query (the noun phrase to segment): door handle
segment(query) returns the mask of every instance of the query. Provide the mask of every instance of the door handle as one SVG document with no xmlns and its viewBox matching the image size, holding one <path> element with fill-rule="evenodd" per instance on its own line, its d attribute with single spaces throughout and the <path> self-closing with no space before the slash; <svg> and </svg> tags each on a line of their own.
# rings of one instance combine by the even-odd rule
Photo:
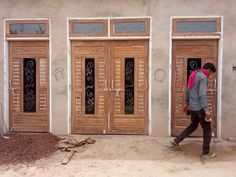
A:
<svg viewBox="0 0 236 177">
<path fill-rule="evenodd" d="M 12 95 L 15 95 L 14 90 L 14 88 L 12 86 L 12 79 L 10 79 L 9 82 L 9 90 L 11 90 Z"/>
<path fill-rule="evenodd" d="M 125 92 L 127 90 L 123 89 L 113 89 L 110 91 L 115 92 Z"/>
<path fill-rule="evenodd" d="M 123 89 L 114 89 L 110 91 L 117 93 L 114 95 L 119 96 L 120 91 L 121 92 L 125 92 L 127 90 Z"/>
<path fill-rule="evenodd" d="M 106 82 L 104 84 L 105 86 L 104 91 L 108 91 L 109 90 L 108 87 L 108 80 L 103 81 Z"/>
<path fill-rule="evenodd" d="M 114 80 L 112 80 L 111 83 L 111 92 L 114 88 Z"/>
<path fill-rule="evenodd" d="M 214 86 L 213 86 L 215 90 L 216 88 L 216 79 L 214 79 Z"/>
<path fill-rule="evenodd" d="M 111 88 L 108 89 L 108 91 L 112 92 L 114 88 L 114 82 L 115 81 L 111 80 Z"/>
<path fill-rule="evenodd" d="M 10 89 L 12 90 L 12 95 L 15 95 L 14 89 L 15 90 L 14 88 Z"/>
<path fill-rule="evenodd" d="M 117 97 L 119 94 L 119 92 L 124 92 L 127 90 L 119 88 L 115 89 L 114 88 L 114 80 L 112 80 L 111 83 L 111 89 L 108 90 L 111 92 L 116 92 Z"/>
</svg>

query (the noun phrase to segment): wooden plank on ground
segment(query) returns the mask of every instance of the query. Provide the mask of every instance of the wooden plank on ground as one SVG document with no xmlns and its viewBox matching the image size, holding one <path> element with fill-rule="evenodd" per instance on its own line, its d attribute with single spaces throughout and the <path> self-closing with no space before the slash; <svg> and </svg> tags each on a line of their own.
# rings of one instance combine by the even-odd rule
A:
<svg viewBox="0 0 236 177">
<path fill-rule="evenodd" d="M 70 150 L 72 151 L 68 152 L 62 162 L 63 165 L 66 165 L 70 160 L 76 151 L 74 150 Z"/>
</svg>

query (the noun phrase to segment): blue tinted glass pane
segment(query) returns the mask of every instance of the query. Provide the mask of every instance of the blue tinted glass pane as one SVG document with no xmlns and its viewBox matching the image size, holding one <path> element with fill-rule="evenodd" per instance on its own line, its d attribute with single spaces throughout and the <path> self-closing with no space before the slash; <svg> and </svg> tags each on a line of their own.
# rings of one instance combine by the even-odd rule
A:
<svg viewBox="0 0 236 177">
<path fill-rule="evenodd" d="M 115 33 L 145 33 L 146 31 L 145 22 L 115 22 Z"/>
<path fill-rule="evenodd" d="M 44 34 L 46 30 L 46 24 L 10 24 L 10 34 Z"/>
<path fill-rule="evenodd" d="M 181 33 L 199 32 L 216 32 L 216 22 L 177 22 L 176 25 L 176 32 Z"/>
<path fill-rule="evenodd" d="M 74 33 L 82 34 L 97 33 L 103 33 L 104 31 L 104 24 L 102 23 L 81 23 L 79 24 L 74 24 Z"/>
</svg>

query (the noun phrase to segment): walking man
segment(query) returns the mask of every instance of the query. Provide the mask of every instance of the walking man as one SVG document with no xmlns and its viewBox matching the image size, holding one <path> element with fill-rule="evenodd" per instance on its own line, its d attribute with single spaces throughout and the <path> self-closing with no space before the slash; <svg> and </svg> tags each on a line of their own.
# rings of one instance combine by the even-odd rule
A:
<svg viewBox="0 0 236 177">
<path fill-rule="evenodd" d="M 192 72 L 189 78 L 187 91 L 186 92 L 186 105 L 184 111 L 190 110 L 191 114 L 191 124 L 181 133 L 172 141 L 170 142 L 172 147 L 178 146 L 181 141 L 195 131 L 200 123 L 203 130 L 203 140 L 202 157 L 205 158 L 212 158 L 216 156 L 216 154 L 211 152 L 210 153 L 211 131 L 211 115 L 208 109 L 207 98 L 207 91 L 208 79 L 211 74 L 216 72 L 216 69 L 213 63 L 206 63 L 200 70 L 196 70 Z"/>
</svg>

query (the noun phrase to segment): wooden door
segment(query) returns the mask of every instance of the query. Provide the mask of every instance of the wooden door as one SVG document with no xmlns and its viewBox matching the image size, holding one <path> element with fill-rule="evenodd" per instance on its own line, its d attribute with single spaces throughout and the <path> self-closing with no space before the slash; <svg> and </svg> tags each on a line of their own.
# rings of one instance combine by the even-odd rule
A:
<svg viewBox="0 0 236 177">
<path fill-rule="evenodd" d="M 107 67 L 109 66 L 109 61 L 107 60 L 109 53 L 108 47 L 108 43 L 103 41 L 85 41 L 81 42 L 77 41 L 72 41 L 72 106 L 72 133 L 86 133 L 84 134 L 92 133 L 101 134 L 106 133 L 107 129 L 107 125 L 108 109 L 107 105 L 109 105 L 108 84 L 109 75 Z"/>
<path fill-rule="evenodd" d="M 188 79 L 191 72 L 196 69 L 200 69 L 206 62 L 210 62 L 215 64 L 217 67 L 218 49 L 218 40 L 177 40 L 173 42 L 173 48 L 172 55 L 173 53 L 172 82 L 172 115 L 171 113 L 172 119 L 171 124 L 172 130 L 172 135 L 175 136 L 185 129 L 191 122 L 190 113 L 184 113 L 183 109 L 185 105 L 185 95 L 187 84 Z M 216 126 L 217 118 L 216 120 L 217 111 L 216 113 L 217 101 L 216 103 L 217 97 L 216 91 L 217 79 L 217 74 L 212 74 L 208 81 L 208 91 L 207 93 L 209 110 L 213 116 L 212 128 L 215 135 L 216 135 L 216 130 L 217 124 Z M 200 124 L 198 128 L 191 136 L 202 136 L 202 129 Z"/>
<path fill-rule="evenodd" d="M 148 114 L 147 115 L 148 106 L 147 108 L 148 100 L 148 41 L 115 41 L 111 43 L 111 102 L 110 106 L 111 118 L 109 126 L 109 132 L 112 134 L 147 134 L 147 120 Z"/>
<path fill-rule="evenodd" d="M 49 128 L 49 92 L 48 69 L 48 42 L 35 42 L 27 41 L 29 42 L 10 41 L 9 44 L 9 105 L 10 127 L 12 129 L 15 131 L 32 132 L 48 132 Z"/>
<path fill-rule="evenodd" d="M 72 41 L 71 46 L 72 44 L 72 133 L 77 133 L 86 134 L 90 133 L 95 134 L 147 134 L 147 106 L 148 90 L 147 86 L 148 80 L 148 71 L 147 67 L 148 59 L 148 41 Z M 88 71 L 89 63 L 94 67 Z M 92 107 L 92 112 L 88 111 L 89 105 Z M 92 87 L 93 89 L 88 93 L 87 91 Z M 91 86 L 89 83 L 88 79 L 91 79 Z"/>
</svg>

